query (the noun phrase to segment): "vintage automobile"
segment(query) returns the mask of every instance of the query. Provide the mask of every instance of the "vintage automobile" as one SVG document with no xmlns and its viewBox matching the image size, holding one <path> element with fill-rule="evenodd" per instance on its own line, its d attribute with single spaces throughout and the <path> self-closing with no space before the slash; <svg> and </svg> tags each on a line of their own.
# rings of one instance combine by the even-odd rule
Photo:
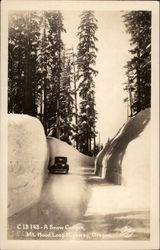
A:
<svg viewBox="0 0 160 250">
<path fill-rule="evenodd" d="M 57 157 L 55 157 L 55 162 L 54 164 L 49 166 L 48 168 L 50 173 L 52 174 L 57 173 L 63 173 L 68 174 L 69 169 L 69 165 L 67 163 L 67 157 L 59 156 Z"/>
</svg>

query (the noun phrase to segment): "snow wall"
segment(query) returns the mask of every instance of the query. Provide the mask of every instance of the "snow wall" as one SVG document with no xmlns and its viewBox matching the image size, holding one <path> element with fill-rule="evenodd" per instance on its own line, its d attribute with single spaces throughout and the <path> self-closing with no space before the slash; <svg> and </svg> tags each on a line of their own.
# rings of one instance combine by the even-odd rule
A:
<svg viewBox="0 0 160 250">
<path fill-rule="evenodd" d="M 102 169 L 103 171 L 102 166 L 103 168 L 102 163 L 104 157 L 107 153 L 110 148 L 111 145 L 113 141 L 117 136 L 123 128 L 125 126 L 123 125 L 116 134 L 111 140 L 109 138 L 108 140 L 104 147 L 98 154 L 96 157 L 95 162 L 95 174 L 101 177 L 102 177 Z"/>
<path fill-rule="evenodd" d="M 95 174 L 101 177 L 102 175 L 102 162 L 104 157 L 108 150 L 110 146 L 110 143 L 112 143 L 108 141 L 105 145 L 103 149 L 100 151 L 96 157 L 95 162 Z"/>
<path fill-rule="evenodd" d="M 117 184 L 122 184 L 127 186 L 131 186 L 135 185 L 140 186 L 144 186 L 142 187 L 148 186 L 149 179 L 150 147 L 150 109 L 145 109 L 147 110 L 142 111 L 135 116 L 131 118 L 119 132 L 112 142 L 109 148 L 105 153 L 105 155 L 101 161 L 102 173 L 102 177 L 105 178 L 109 182 Z"/>
<path fill-rule="evenodd" d="M 77 150 L 65 142 L 52 137 L 47 137 L 47 142 L 49 147 L 50 157 L 50 165 L 54 164 L 55 158 L 57 156 L 66 156 L 68 159 L 68 163 L 70 167 L 70 170 L 72 170 L 79 167 L 80 165 L 83 166 L 93 166 L 94 164 L 94 157 L 89 157 L 82 154 Z"/>
<path fill-rule="evenodd" d="M 8 121 L 8 216 L 10 216 L 27 207 L 28 207 L 34 203 L 36 203 L 40 196 L 42 187 L 44 181 L 45 173 L 48 163 L 48 151 L 46 139 L 43 127 L 38 119 L 27 115 L 14 114 L 10 114 Z"/>
</svg>

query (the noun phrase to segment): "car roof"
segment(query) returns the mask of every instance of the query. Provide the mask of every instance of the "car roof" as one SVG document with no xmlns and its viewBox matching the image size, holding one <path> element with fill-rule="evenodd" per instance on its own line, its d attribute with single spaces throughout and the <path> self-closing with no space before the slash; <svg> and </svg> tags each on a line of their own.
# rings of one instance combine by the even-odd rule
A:
<svg viewBox="0 0 160 250">
<path fill-rule="evenodd" d="M 62 158 L 67 159 L 67 157 L 63 156 L 57 156 L 54 158 Z"/>
</svg>

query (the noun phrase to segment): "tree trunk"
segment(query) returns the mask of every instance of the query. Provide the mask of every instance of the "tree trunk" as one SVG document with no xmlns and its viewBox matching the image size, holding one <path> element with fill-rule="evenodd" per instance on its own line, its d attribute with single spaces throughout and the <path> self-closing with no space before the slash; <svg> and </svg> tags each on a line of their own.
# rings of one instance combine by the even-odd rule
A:
<svg viewBox="0 0 160 250">
<path fill-rule="evenodd" d="M 24 93 L 24 113 L 29 115 L 33 115 L 34 114 L 33 109 L 32 90 L 32 86 L 31 69 L 31 60 L 30 56 L 31 48 L 30 33 L 30 29 L 29 25 L 30 21 L 30 13 L 27 13 L 26 23 L 27 37 L 26 45 L 25 50 L 25 61 L 26 59 L 25 66 L 25 76 Z"/>
<path fill-rule="evenodd" d="M 57 122 L 56 132 L 56 136 L 59 140 L 60 136 L 60 115 L 59 110 L 60 112 L 59 108 L 60 108 L 59 102 L 60 94 L 60 75 L 61 71 L 60 73 L 61 68 L 60 70 L 61 66 L 61 45 L 60 40 L 61 42 L 61 36 L 60 25 L 58 25 L 58 34 L 59 50 L 59 72 L 58 72 L 59 74 L 58 79 L 59 77 L 59 82 L 57 84 L 57 120 L 56 124 Z"/>
<path fill-rule="evenodd" d="M 47 95 L 46 84 L 46 80 L 44 77 L 44 123 L 43 121 L 45 133 L 47 136 Z"/>
<path fill-rule="evenodd" d="M 96 136 L 94 132 L 94 146 L 93 151 L 94 157 L 96 154 L 95 150 L 96 148 Z"/>
<path fill-rule="evenodd" d="M 137 112 L 140 112 L 141 108 L 141 90 L 140 75 L 140 47 L 139 42 L 138 40 L 137 47 L 138 47 L 137 52 L 137 58 L 138 58 L 136 71 L 137 73 L 137 95 L 138 93 L 137 98 L 138 96 L 137 105 Z M 139 35 L 140 33 L 140 25 L 139 23 L 138 37 L 141 35 Z"/>
<path fill-rule="evenodd" d="M 76 71 L 75 66 L 74 53 L 74 49 L 72 53 L 73 53 L 73 67 L 74 81 L 74 92 L 75 106 L 75 117 L 76 131 L 76 136 L 78 133 L 77 126 L 78 120 L 78 116 L 77 101 L 77 93 L 76 78 Z M 76 149 L 78 149 L 78 142 L 76 139 Z"/>
<path fill-rule="evenodd" d="M 133 115 L 132 106 L 133 105 L 132 96 L 130 84 L 129 77 L 128 78 L 128 88 L 129 94 L 130 108 L 130 117 L 134 116 Z"/>
<path fill-rule="evenodd" d="M 41 94 L 40 105 L 40 119 L 43 124 L 43 90 L 41 90 Z"/>
</svg>

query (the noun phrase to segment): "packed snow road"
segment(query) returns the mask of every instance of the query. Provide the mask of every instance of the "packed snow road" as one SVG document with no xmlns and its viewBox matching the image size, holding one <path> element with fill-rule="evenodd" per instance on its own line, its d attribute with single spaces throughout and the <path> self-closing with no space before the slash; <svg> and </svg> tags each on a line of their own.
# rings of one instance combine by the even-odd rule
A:
<svg viewBox="0 0 160 250">
<path fill-rule="evenodd" d="M 42 188 L 41 196 L 39 202 L 10 217 L 9 220 L 9 235 L 12 239 L 12 235 L 18 237 L 25 237 L 25 231 L 17 231 L 17 225 L 22 224 L 35 224 L 33 225 L 56 224 L 63 225 L 66 223 L 74 224 L 72 222 L 83 216 L 87 208 L 90 198 L 91 194 L 91 190 L 89 186 L 86 181 L 86 177 L 93 171 L 93 167 L 91 168 L 92 170 L 87 173 L 83 167 L 77 167 L 76 173 L 70 171 L 69 174 L 47 174 L 47 177 Z"/>
<path fill-rule="evenodd" d="M 82 165 L 77 173 L 70 172 L 68 175 L 64 174 L 49 174 L 43 187 L 41 197 L 39 202 L 25 211 L 10 218 L 10 225 L 9 234 L 10 238 L 25 239 L 31 239 L 54 240 L 61 239 L 96 240 L 121 239 L 148 239 L 149 235 L 149 211 L 146 209 L 134 207 L 132 203 L 129 202 L 128 191 L 122 187 L 109 184 L 104 180 L 93 175 L 93 168 L 89 167 L 84 170 Z M 33 227 L 32 230 L 25 229 L 29 227 Z M 22 230 L 17 229 L 17 224 L 20 229 Z"/>
<path fill-rule="evenodd" d="M 84 214 L 87 208 L 91 193 L 91 190 L 87 184 L 84 176 L 79 173 L 76 174 L 72 173 L 67 174 L 55 174 L 51 175 L 49 174 L 45 184 L 43 188 L 41 197 L 40 206 L 42 214 L 45 214 L 45 220 L 50 221 L 54 220 L 59 222 L 59 217 L 57 218 L 58 214 L 62 218 L 66 219 L 71 220 L 78 218 Z"/>
</svg>

